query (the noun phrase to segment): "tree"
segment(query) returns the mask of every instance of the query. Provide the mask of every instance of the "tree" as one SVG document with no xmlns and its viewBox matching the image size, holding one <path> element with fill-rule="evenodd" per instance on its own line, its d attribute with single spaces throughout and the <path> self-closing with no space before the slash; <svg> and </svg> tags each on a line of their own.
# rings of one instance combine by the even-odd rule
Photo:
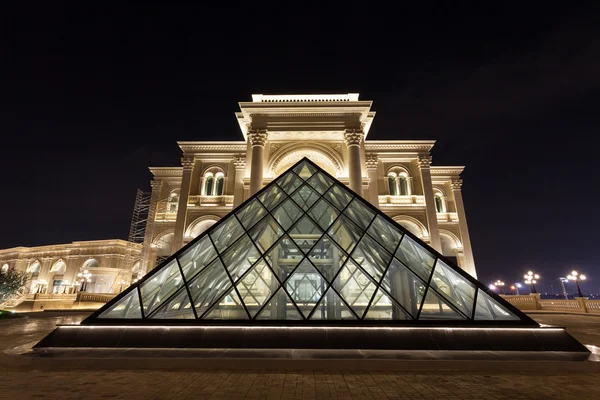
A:
<svg viewBox="0 0 600 400">
<path fill-rule="evenodd" d="M 0 304 L 6 301 L 24 287 L 27 281 L 28 274 L 22 271 L 19 271 L 14 268 L 10 268 L 5 271 L 0 271 Z"/>
</svg>

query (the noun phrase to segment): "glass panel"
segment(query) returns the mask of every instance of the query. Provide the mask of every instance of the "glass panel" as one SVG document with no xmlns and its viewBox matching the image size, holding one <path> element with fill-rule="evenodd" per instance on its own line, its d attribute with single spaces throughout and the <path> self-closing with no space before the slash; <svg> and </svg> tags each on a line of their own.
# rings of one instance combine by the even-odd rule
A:
<svg viewBox="0 0 600 400">
<path fill-rule="evenodd" d="M 145 315 L 148 315 L 156 309 L 165 300 L 178 289 L 182 286 L 183 282 L 177 261 L 173 259 L 158 272 L 140 285 L 143 306 Z"/>
<path fill-rule="evenodd" d="M 244 228 L 249 229 L 257 222 L 267 214 L 267 211 L 257 199 L 254 199 L 238 211 L 237 210 L 236 214 L 238 218 L 244 227 Z"/>
<path fill-rule="evenodd" d="M 287 291 L 305 317 L 307 317 L 320 299 L 326 288 L 327 284 L 326 282 L 307 259 L 304 259 L 285 284 Z"/>
<path fill-rule="evenodd" d="M 430 287 L 427 292 L 421 312 L 418 318 L 420 320 L 447 320 L 466 319 L 466 317 L 453 309 L 433 290 Z"/>
<path fill-rule="evenodd" d="M 405 177 L 401 176 L 399 177 L 400 195 L 408 195 L 408 191 L 407 180 Z"/>
<path fill-rule="evenodd" d="M 322 236 L 323 231 L 306 215 L 301 219 L 296 224 L 289 232 L 289 236 L 294 240 L 297 245 L 304 253 L 308 253 L 318 239 Z"/>
<path fill-rule="evenodd" d="M 214 260 L 217 254 L 208 236 L 204 236 L 204 237 L 188 247 L 182 254 L 178 256 L 184 275 L 187 281 L 203 269 Z"/>
<path fill-rule="evenodd" d="M 98 316 L 99 319 L 113 318 L 124 319 L 122 318 L 133 319 L 141 319 L 142 317 L 137 288 L 133 288 L 130 293 L 126 295 L 110 308 Z"/>
<path fill-rule="evenodd" d="M 253 228 L 249 233 L 250 236 L 263 254 L 279 239 L 283 233 L 283 230 L 271 216 L 267 216 Z"/>
<path fill-rule="evenodd" d="M 230 246 L 244 233 L 244 229 L 240 224 L 235 216 L 231 215 L 215 229 L 210 232 L 209 234 L 213 241 L 216 248 L 218 252 L 222 253 L 226 248 Z"/>
<path fill-rule="evenodd" d="M 212 264 L 207 267 L 194 278 L 188 285 L 193 301 L 194 306 L 199 317 L 208 310 L 211 305 L 228 290 L 232 287 L 231 282 L 223 265 L 218 258 Z"/>
<path fill-rule="evenodd" d="M 356 317 L 348 307 L 341 299 L 334 290 L 330 288 L 325 294 L 310 317 L 311 320 L 321 320 L 325 319 L 332 320 L 340 320 L 357 319 Z"/>
<path fill-rule="evenodd" d="M 427 250 L 417 243 L 407 235 L 405 235 L 396 253 L 396 257 L 401 261 L 426 282 L 428 282 L 436 258 Z"/>
<path fill-rule="evenodd" d="M 346 254 L 325 234 L 315 245 L 309 254 L 309 258 L 313 265 L 318 269 L 328 282 L 332 282 L 335 276 L 347 258 Z"/>
<path fill-rule="evenodd" d="M 223 296 L 208 313 L 203 319 L 216 319 L 239 320 L 247 320 L 248 316 L 240 299 L 234 288 L 230 292 Z"/>
<path fill-rule="evenodd" d="M 218 177 L 216 181 L 216 190 L 215 195 L 219 196 L 223 194 L 224 178 L 222 177 Z"/>
<path fill-rule="evenodd" d="M 433 277 L 430 284 L 441 293 L 456 307 L 462 311 L 466 315 L 470 317 L 472 313 L 475 293 L 475 286 L 454 271 L 442 261 L 439 258 L 434 270 Z"/>
<path fill-rule="evenodd" d="M 259 258 L 260 254 L 256 247 L 252 243 L 250 239 L 246 234 L 244 237 L 237 242 L 229 249 L 226 252 L 222 257 L 222 260 L 235 283 Z"/>
<path fill-rule="evenodd" d="M 347 188 L 342 188 L 339 184 L 335 184 L 333 187 L 328 190 L 324 196 L 335 206 L 342 211 L 346 206 L 352 199 L 352 196 L 348 192 Z"/>
<path fill-rule="evenodd" d="M 276 290 L 279 286 L 279 282 L 275 278 L 264 260 L 261 259 L 238 283 L 237 286 L 238 291 L 252 319 L 271 295 L 272 291 Z"/>
<path fill-rule="evenodd" d="M 195 317 L 188 294 L 185 287 L 182 287 L 177 294 L 159 308 L 153 314 L 148 317 L 151 319 L 195 319 Z"/>
<path fill-rule="evenodd" d="M 272 186 L 265 190 L 258 198 L 266 208 L 270 211 L 275 208 L 278 204 L 284 200 L 286 196 L 283 190 L 276 185 L 272 185 Z"/>
<path fill-rule="evenodd" d="M 304 256 L 300 250 L 288 236 L 284 235 L 281 239 L 272 249 L 265 258 L 266 258 L 272 269 L 278 278 L 283 282 L 301 260 Z"/>
<path fill-rule="evenodd" d="M 307 180 L 311 176 L 317 171 L 316 168 L 309 163 L 304 161 L 296 166 L 293 170 L 296 173 L 303 179 Z"/>
<path fill-rule="evenodd" d="M 365 234 L 351 255 L 354 260 L 373 278 L 379 283 L 392 257 L 383 247 L 378 244 L 369 236 Z"/>
<path fill-rule="evenodd" d="M 443 212 L 442 199 L 438 196 L 436 196 L 434 197 L 435 201 L 436 212 L 441 213 Z"/>
<path fill-rule="evenodd" d="M 373 301 L 366 314 L 364 319 L 369 320 L 411 320 L 412 318 L 398 305 L 393 301 L 380 289 L 379 289 L 374 296 Z"/>
<path fill-rule="evenodd" d="M 381 283 L 382 287 L 415 318 L 417 317 L 425 290 L 427 285 L 422 281 L 400 262 L 394 258 L 391 263 L 389 268 L 384 278 Z"/>
<path fill-rule="evenodd" d="M 375 216 L 375 212 L 373 211 L 360 200 L 358 198 L 354 198 L 354 199 L 346 209 L 344 212 L 350 219 L 358 225 L 365 231 Z"/>
<path fill-rule="evenodd" d="M 320 194 L 325 193 L 335 182 L 321 172 L 318 172 L 312 176 L 307 182 Z"/>
<path fill-rule="evenodd" d="M 306 211 L 308 209 L 317 201 L 320 196 L 317 192 L 313 190 L 310 186 L 306 185 L 297 190 L 291 197 L 299 206 Z"/>
<path fill-rule="evenodd" d="M 205 195 L 209 196 L 213 194 L 213 177 L 207 177 L 205 183 Z"/>
<path fill-rule="evenodd" d="M 496 300 L 480 289 L 478 289 L 477 302 L 475 313 L 475 320 L 519 320 L 520 318 L 516 316 L 498 303 Z"/>
<path fill-rule="evenodd" d="M 357 225 L 352 222 L 344 215 L 341 215 L 332 226 L 328 233 L 347 253 L 351 252 L 358 242 L 363 233 L 363 232 Z"/>
<path fill-rule="evenodd" d="M 302 211 L 292 200 L 288 199 L 282 204 L 273 212 L 273 216 L 282 227 L 287 230 L 292 226 L 303 213 Z"/>
<path fill-rule="evenodd" d="M 297 188 L 303 183 L 303 180 L 294 173 L 290 171 L 286 173 L 278 179 L 277 179 L 276 183 L 288 194 L 292 193 Z"/>
<path fill-rule="evenodd" d="M 395 177 L 393 176 L 388 176 L 388 183 L 389 191 L 390 195 L 394 196 L 397 195 L 396 184 Z"/>
<path fill-rule="evenodd" d="M 399 242 L 402 237 L 402 232 L 396 227 L 391 223 L 385 220 L 382 216 L 378 215 L 369 228 L 367 232 L 379 243 L 392 252 L 397 247 Z"/>
<path fill-rule="evenodd" d="M 263 309 L 256 318 L 258 320 L 264 320 L 268 319 L 273 320 L 303 320 L 302 316 L 292 301 L 283 288 L 280 288 Z"/>
<path fill-rule="evenodd" d="M 328 203 L 326 200 L 322 199 L 313 207 L 312 207 L 308 213 L 314 221 L 316 221 L 323 230 L 327 230 L 339 214 L 339 211 Z"/>
<path fill-rule="evenodd" d="M 357 315 L 361 318 L 366 310 L 371 299 L 377 287 L 373 281 L 365 274 L 358 267 L 352 260 L 350 260 L 336 278 L 333 284 L 334 288 L 340 293 L 342 297 L 352 308 Z"/>
</svg>

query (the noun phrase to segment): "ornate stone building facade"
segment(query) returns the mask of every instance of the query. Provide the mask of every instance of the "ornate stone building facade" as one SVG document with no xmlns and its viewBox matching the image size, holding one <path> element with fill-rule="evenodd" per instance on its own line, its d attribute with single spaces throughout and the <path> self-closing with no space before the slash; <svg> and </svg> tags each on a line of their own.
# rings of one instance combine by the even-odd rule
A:
<svg viewBox="0 0 600 400">
<path fill-rule="evenodd" d="M 335 95 L 252 95 L 252 101 L 239 103 L 240 111 L 235 113 L 244 140 L 226 142 L 216 141 L 178 142 L 183 154 L 181 167 L 152 167 L 152 196 L 142 255 L 142 270 L 147 271 L 205 230 L 303 157 L 307 157 L 447 257 L 454 259 L 460 267 L 476 277 L 475 268 L 461 190 L 461 166 L 433 166 L 430 152 L 436 141 L 425 140 L 369 140 L 368 135 L 376 113 L 371 110 L 372 102 L 359 100 L 359 94 Z"/>
</svg>

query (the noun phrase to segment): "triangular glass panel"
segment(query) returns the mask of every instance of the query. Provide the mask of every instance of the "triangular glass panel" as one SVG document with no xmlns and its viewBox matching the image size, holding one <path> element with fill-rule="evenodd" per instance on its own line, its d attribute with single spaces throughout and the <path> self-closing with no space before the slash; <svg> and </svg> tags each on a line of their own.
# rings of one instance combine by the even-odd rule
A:
<svg viewBox="0 0 600 400">
<path fill-rule="evenodd" d="M 320 194 L 325 193 L 334 183 L 334 181 L 322 173 L 316 172 L 311 178 L 306 181 L 312 187 Z"/>
<path fill-rule="evenodd" d="M 194 319 L 196 318 L 194 314 L 189 296 L 185 287 L 183 287 L 173 296 L 148 317 L 151 319 Z"/>
<path fill-rule="evenodd" d="M 291 195 L 291 197 L 304 211 L 308 210 L 320 197 L 318 193 L 308 185 L 304 185 Z"/>
<path fill-rule="evenodd" d="M 475 299 L 475 288 L 473 284 L 454 271 L 440 259 L 438 259 L 434 271 L 433 276 L 430 283 L 438 292 L 443 294 L 447 300 L 466 315 L 471 316 Z"/>
<path fill-rule="evenodd" d="M 364 235 L 360 242 L 350 256 L 377 282 L 379 283 L 392 257 L 392 255 L 376 242 L 369 235 Z"/>
<path fill-rule="evenodd" d="M 252 229 L 249 233 L 250 236 L 259 249 L 261 253 L 265 254 L 269 248 L 283 235 L 283 230 L 275 220 L 271 216 L 267 216 Z"/>
<path fill-rule="evenodd" d="M 475 320 L 519 320 L 519 318 L 509 311 L 481 289 L 478 289 L 476 309 L 475 312 Z"/>
<path fill-rule="evenodd" d="M 367 320 L 411 320 L 412 318 L 394 301 L 380 289 L 374 294 L 374 296 L 370 307 L 364 317 Z"/>
<path fill-rule="evenodd" d="M 456 320 L 467 319 L 464 315 L 460 313 L 453 308 L 440 296 L 430 287 L 427 293 L 418 318 L 420 320 Z"/>
<path fill-rule="evenodd" d="M 244 233 L 244 229 L 235 216 L 231 214 L 223 223 L 218 225 L 215 229 L 211 230 L 209 234 L 218 252 L 221 253 L 230 246 Z"/>
<path fill-rule="evenodd" d="M 289 236 L 294 240 L 296 244 L 305 254 L 309 252 L 316 242 L 322 236 L 323 232 L 306 214 L 304 217 L 299 220 L 289 232 Z"/>
<path fill-rule="evenodd" d="M 267 211 L 261 203 L 256 198 L 251 201 L 243 206 L 240 210 L 236 212 L 236 215 L 243 226 L 246 230 L 249 229 L 257 222 L 267 214 Z"/>
<path fill-rule="evenodd" d="M 303 179 L 305 180 L 309 178 L 317 171 L 315 167 L 309 163 L 305 161 L 302 161 L 292 169 L 297 174 Z"/>
<path fill-rule="evenodd" d="M 239 280 L 236 286 L 241 297 L 249 313 L 251 318 L 253 318 L 273 292 L 279 288 L 279 283 L 273 274 L 265 261 L 261 259 L 253 267 L 241 280 Z"/>
<path fill-rule="evenodd" d="M 347 216 L 364 230 L 366 230 L 375 216 L 375 212 L 370 209 L 367 205 L 363 204 L 361 200 L 357 196 L 348 206 L 344 211 Z"/>
<path fill-rule="evenodd" d="M 217 253 L 208 236 L 201 237 L 201 239 L 187 247 L 183 253 L 178 258 L 184 274 L 185 279 L 188 281 L 213 261 L 217 257 Z"/>
<path fill-rule="evenodd" d="M 268 253 L 265 258 L 280 281 L 284 281 L 295 268 L 305 255 L 302 252 L 288 236 L 284 235 L 274 247 Z"/>
<path fill-rule="evenodd" d="M 211 319 L 230 320 L 248 320 L 248 315 L 243 304 L 234 288 L 228 293 L 220 298 L 218 302 L 214 306 L 202 319 L 211 320 Z"/>
<path fill-rule="evenodd" d="M 397 246 L 403 235 L 401 231 L 391 223 L 384 218 L 380 215 L 378 215 L 373 222 L 369 228 L 367 233 L 371 235 L 378 243 L 385 244 L 386 248 L 392 252 Z"/>
<path fill-rule="evenodd" d="M 256 318 L 258 320 L 300 320 L 304 319 L 299 311 L 284 289 L 280 288 L 261 311 Z"/>
<path fill-rule="evenodd" d="M 304 259 L 285 283 L 286 289 L 292 300 L 294 301 L 305 317 L 307 317 L 321 297 L 327 287 L 327 283 L 308 260 Z"/>
<path fill-rule="evenodd" d="M 421 245 L 407 235 L 404 236 L 396 253 L 396 257 L 414 272 L 422 279 L 427 282 L 428 281 L 435 262 L 435 257 Z"/>
<path fill-rule="evenodd" d="M 416 319 L 427 285 L 400 262 L 394 258 L 391 263 L 381 283 L 382 287 Z"/>
<path fill-rule="evenodd" d="M 344 251 L 340 249 L 328 235 L 323 235 L 310 252 L 308 256 L 312 264 L 318 269 L 328 282 L 332 282 L 341 267 L 347 258 L 347 256 Z"/>
<path fill-rule="evenodd" d="M 339 214 L 339 211 L 324 199 L 321 199 L 310 209 L 308 213 L 314 221 L 316 221 L 323 230 L 327 230 L 335 220 Z"/>
<path fill-rule="evenodd" d="M 349 193 L 348 189 L 343 187 L 338 184 L 334 184 L 325 194 L 324 197 L 340 210 L 344 209 L 352 199 L 352 197 Z"/>
<path fill-rule="evenodd" d="M 188 285 L 196 312 L 199 317 L 208 310 L 213 303 L 233 286 L 225 268 L 219 258 L 196 276 Z"/>
<path fill-rule="evenodd" d="M 246 234 L 238 242 L 223 254 L 222 259 L 234 282 L 242 276 L 260 257 L 260 253 Z"/>
<path fill-rule="evenodd" d="M 295 191 L 304 181 L 294 173 L 290 171 L 281 176 L 276 182 L 288 195 Z"/>
<path fill-rule="evenodd" d="M 303 212 L 292 200 L 288 199 L 275 209 L 272 213 L 273 216 L 282 227 L 287 230 L 302 216 Z"/>
<path fill-rule="evenodd" d="M 366 310 L 377 288 L 376 283 L 369 277 L 350 259 L 337 276 L 333 286 L 361 319 Z"/>
<path fill-rule="evenodd" d="M 176 259 L 172 259 L 167 266 L 163 267 L 160 272 L 156 273 L 150 278 L 141 283 L 140 288 L 143 307 L 145 315 L 148 315 L 154 311 L 167 298 L 183 285 L 183 280 L 180 272 L 178 263 Z"/>
<path fill-rule="evenodd" d="M 142 319 L 142 317 L 137 287 L 133 287 L 129 293 L 120 299 L 111 307 L 99 315 L 98 318 L 103 319 Z"/>
<path fill-rule="evenodd" d="M 360 228 L 344 215 L 341 215 L 332 226 L 327 233 L 348 253 L 351 252 L 359 241 L 364 232 Z"/>
<path fill-rule="evenodd" d="M 258 198 L 265 207 L 270 211 L 273 209 L 281 202 L 287 197 L 284 192 L 280 187 L 276 185 L 272 185 L 272 186 L 265 188 L 263 192 L 259 196 Z"/>
<path fill-rule="evenodd" d="M 315 308 L 309 319 L 314 320 L 353 320 L 358 318 L 356 316 L 332 288 L 330 288 L 323 296 L 321 300 Z"/>
</svg>

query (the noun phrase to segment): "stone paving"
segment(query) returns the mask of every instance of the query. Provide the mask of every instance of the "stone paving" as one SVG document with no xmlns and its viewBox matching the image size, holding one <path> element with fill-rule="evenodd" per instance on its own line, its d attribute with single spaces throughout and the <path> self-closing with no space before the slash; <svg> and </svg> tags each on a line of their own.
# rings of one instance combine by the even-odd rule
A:
<svg viewBox="0 0 600 400">
<path fill-rule="evenodd" d="M 104 399 L 108 398 L 129 399 L 319 399 L 570 399 L 600 399 L 600 372 L 561 373 L 553 372 L 526 372 L 503 369 L 497 372 L 474 374 L 455 370 L 413 371 L 286 371 L 263 370 L 257 371 L 182 371 L 86 370 L 50 371 L 38 369 L 0 366 L 0 399 Z M 83 316 L 72 315 L 64 316 L 41 315 L 25 320 L 0 322 L 0 349 L 4 350 L 39 339 L 52 329 L 55 323 L 78 322 Z"/>
</svg>

